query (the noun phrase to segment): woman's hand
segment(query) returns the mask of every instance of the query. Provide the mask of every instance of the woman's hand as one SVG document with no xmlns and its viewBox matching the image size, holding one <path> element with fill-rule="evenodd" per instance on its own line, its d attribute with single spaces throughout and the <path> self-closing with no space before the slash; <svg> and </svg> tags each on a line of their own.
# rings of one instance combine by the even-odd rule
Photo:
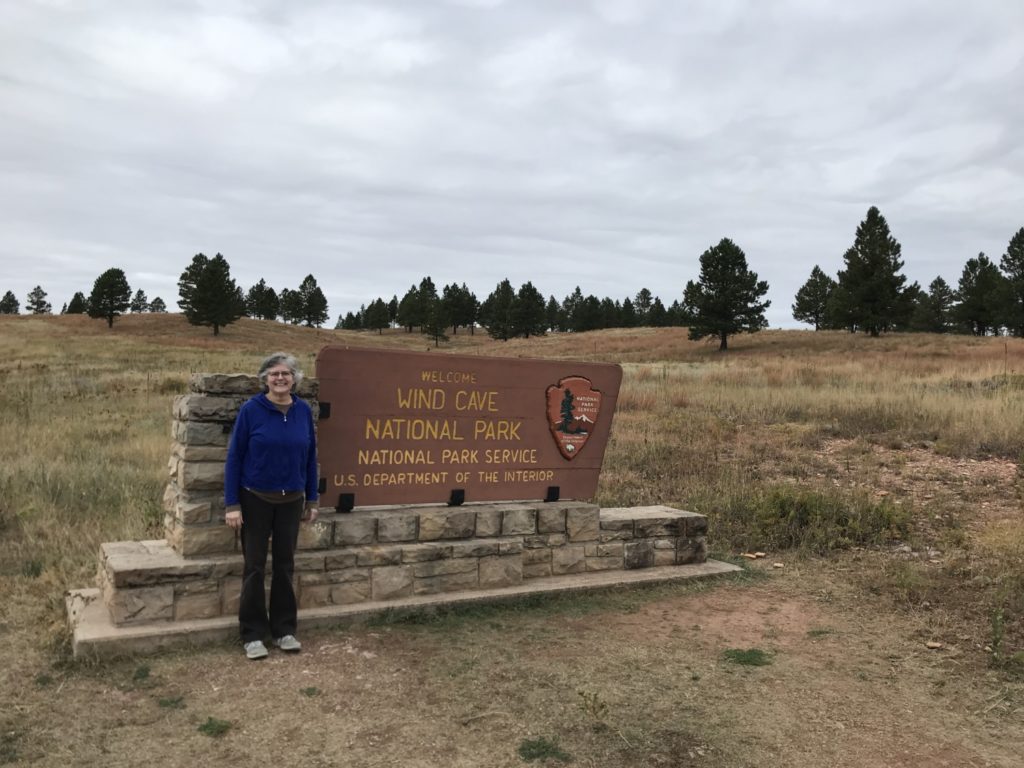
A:
<svg viewBox="0 0 1024 768">
<path fill-rule="evenodd" d="M 315 522 L 318 517 L 319 513 L 318 507 L 315 506 L 307 508 L 303 517 L 303 521 L 310 523 Z"/>
<path fill-rule="evenodd" d="M 230 511 L 225 514 L 225 524 L 233 529 L 238 530 L 242 527 L 242 515 L 240 511 L 234 510 L 236 511 Z"/>
</svg>

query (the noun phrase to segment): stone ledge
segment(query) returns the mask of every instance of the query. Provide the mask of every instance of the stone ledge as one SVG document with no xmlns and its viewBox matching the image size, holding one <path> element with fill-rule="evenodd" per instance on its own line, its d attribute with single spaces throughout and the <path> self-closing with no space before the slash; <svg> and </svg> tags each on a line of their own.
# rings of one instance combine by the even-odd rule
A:
<svg viewBox="0 0 1024 768">
<path fill-rule="evenodd" d="M 299 611 L 299 631 L 361 621 L 389 613 L 419 613 L 449 606 L 508 602 L 530 595 L 569 593 L 711 577 L 741 571 L 738 566 L 713 560 L 693 565 L 657 567 L 642 570 L 585 572 L 568 576 L 532 578 L 519 585 L 498 589 L 476 590 L 412 596 L 396 599 L 312 608 Z M 75 658 L 105 658 L 152 653 L 166 649 L 202 646 L 237 638 L 237 618 L 233 616 L 117 627 L 112 624 L 98 589 L 81 589 L 67 593 L 65 602 L 73 636 L 72 645 Z"/>
</svg>

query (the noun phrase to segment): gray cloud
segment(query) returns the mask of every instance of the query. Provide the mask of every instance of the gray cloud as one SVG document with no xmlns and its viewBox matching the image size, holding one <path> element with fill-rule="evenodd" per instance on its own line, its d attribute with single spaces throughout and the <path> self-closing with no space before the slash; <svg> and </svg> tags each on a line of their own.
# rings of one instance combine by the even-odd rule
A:
<svg viewBox="0 0 1024 768">
<path fill-rule="evenodd" d="M 39 283 L 57 308 L 109 266 L 124 268 L 132 285 L 175 306 L 177 276 L 196 252 L 224 253 L 245 288 L 263 277 L 275 288 L 293 287 L 312 272 L 328 296 L 333 318 L 379 296 L 399 294 L 428 273 L 438 285 L 465 281 L 482 299 L 504 276 L 561 298 L 578 285 L 587 293 L 624 299 L 646 286 L 669 304 L 698 273 L 698 256 L 724 236 L 744 248 L 751 268 L 771 284 L 771 325 L 792 325 L 789 304 L 815 264 L 834 274 L 867 207 L 878 204 L 903 248 L 907 276 L 926 285 L 939 273 L 954 285 L 966 260 L 983 250 L 997 260 L 1024 219 L 1024 109 L 1019 94 L 1024 81 L 1024 5 L 1006 2 L 775 2 L 678 3 L 662 0 L 400 2 L 265 2 L 16 3 L 0 9 L 0 198 L 2 290 L 13 289 L 20 300 Z"/>
</svg>

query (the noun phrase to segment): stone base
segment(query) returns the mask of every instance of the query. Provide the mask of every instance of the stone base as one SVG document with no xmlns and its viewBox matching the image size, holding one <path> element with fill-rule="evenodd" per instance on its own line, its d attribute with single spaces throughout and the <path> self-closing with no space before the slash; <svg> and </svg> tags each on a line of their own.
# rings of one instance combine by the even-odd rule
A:
<svg viewBox="0 0 1024 768">
<path fill-rule="evenodd" d="M 532 578 L 516 586 L 488 589 L 476 589 L 438 594 L 413 596 L 345 605 L 328 605 L 299 610 L 299 630 L 355 623 L 389 613 L 419 613 L 452 606 L 513 601 L 530 595 L 568 593 L 711 577 L 740 571 L 740 567 L 714 560 L 689 565 L 652 567 L 640 570 L 593 571 L 561 576 Z M 102 658 L 151 653 L 165 649 L 192 647 L 238 639 L 238 625 L 236 616 L 220 616 L 212 618 L 154 622 L 146 624 L 115 626 L 98 588 L 70 591 L 65 599 L 73 633 L 73 650 L 75 658 Z"/>
</svg>

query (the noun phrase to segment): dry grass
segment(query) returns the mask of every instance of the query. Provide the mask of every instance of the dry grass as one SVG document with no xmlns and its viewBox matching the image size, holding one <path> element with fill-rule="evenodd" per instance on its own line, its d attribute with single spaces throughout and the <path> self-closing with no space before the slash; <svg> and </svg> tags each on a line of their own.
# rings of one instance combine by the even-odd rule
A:
<svg viewBox="0 0 1024 768">
<path fill-rule="evenodd" d="M 932 683 L 942 673 L 970 684 L 973 719 L 957 720 L 973 751 L 951 753 L 963 765 L 1009 765 L 987 735 L 1020 709 L 1015 655 L 1024 649 L 1024 547 L 1015 463 L 1024 449 L 1024 341 L 901 334 L 875 340 L 850 334 L 773 331 L 731 340 L 728 354 L 687 340 L 683 329 L 642 329 L 566 334 L 502 343 L 461 333 L 438 352 L 621 361 L 626 374 L 597 499 L 604 505 L 669 504 L 705 512 L 711 520 L 712 548 L 725 556 L 760 547 L 789 564 L 768 586 L 744 584 L 703 592 L 657 591 L 580 603 L 556 602 L 426 624 L 342 634 L 359 652 L 336 655 L 337 639 L 325 634 L 297 671 L 272 664 L 254 678 L 241 677 L 234 648 L 160 660 L 152 695 L 117 665 L 91 670 L 64 666 L 62 590 L 91 583 L 101 541 L 160 537 L 160 505 L 169 450 L 170 401 L 194 371 L 250 371 L 266 352 L 283 347 L 299 355 L 308 371 L 325 342 L 425 351 L 428 339 L 396 330 L 382 335 L 307 329 L 245 319 L 215 337 L 174 315 L 121 317 L 112 329 L 83 317 L 0 318 L 0 589 L 0 627 L 19 660 L 0 673 L 0 692 L 23 690 L 21 709 L 0 719 L 0 763 L 73 753 L 76 738 L 89 745 L 80 764 L 132 764 L 130 749 L 190 729 L 189 756 L 166 764 L 222 763 L 254 734 L 242 735 L 246 713 L 224 697 L 240 685 L 265 701 L 285 678 L 297 693 L 314 683 L 323 693 L 289 705 L 326 734 L 347 716 L 335 739 L 317 736 L 323 760 L 304 750 L 308 764 L 402 764 L 398 743 L 425 739 L 425 765 L 521 764 L 516 750 L 524 741 L 549 739 L 584 765 L 744 765 L 767 761 L 803 765 L 800 754 L 830 754 L 843 765 L 916 765 L 894 752 L 881 762 L 872 759 L 874 745 L 828 727 L 801 729 L 815 714 L 791 702 L 779 730 L 766 730 L 768 710 L 729 691 L 756 690 L 756 675 L 770 674 L 786 700 L 826 679 L 851 697 L 847 714 L 886 730 L 886 719 L 868 714 L 880 699 L 895 712 L 921 708 L 941 720 L 949 715 Z M 754 635 L 710 641 L 682 617 L 659 635 L 657 616 L 694 609 L 694 600 L 729 606 L 767 604 L 804 612 L 803 645 L 794 639 L 766 672 L 728 672 L 716 661 L 727 646 L 780 650 L 772 613 Z M 112 688 L 129 718 L 95 712 L 78 726 L 29 727 L 33 713 L 93 697 Z M 913 653 L 926 635 L 960 649 L 953 662 L 934 668 Z M 835 668 L 820 670 L 806 632 L 822 625 L 844 629 L 815 636 L 814 644 L 836 644 Z M 446 749 L 426 725 L 408 725 L 402 711 L 429 724 L 432 715 L 461 723 Z M 863 643 L 900 644 L 900 672 L 879 665 Z M 197 730 L 208 717 L 227 719 L 233 728 L 215 741 Z M 287 727 L 287 716 L 262 709 L 271 734 Z M 923 694 L 885 689 L 890 679 L 926 686 Z M 601 703 L 608 703 L 605 729 L 590 721 Z M 97 741 L 91 731 L 113 726 L 113 741 Z M 389 660 L 383 669 L 361 653 L 368 650 Z M 940 732 L 918 723 L 920 732 L 945 744 Z M 156 707 L 184 695 L 185 709 Z M 587 673 L 591 682 L 581 694 L 574 682 Z M 193 682 L 211 678 L 214 691 Z"/>
</svg>

